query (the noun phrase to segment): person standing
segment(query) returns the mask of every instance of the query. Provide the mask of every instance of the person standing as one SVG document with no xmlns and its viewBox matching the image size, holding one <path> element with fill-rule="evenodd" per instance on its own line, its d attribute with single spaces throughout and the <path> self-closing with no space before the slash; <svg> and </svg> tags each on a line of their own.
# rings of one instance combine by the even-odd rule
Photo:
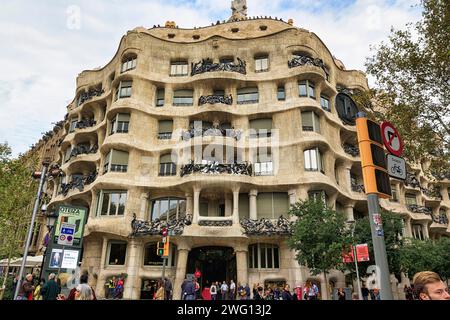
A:
<svg viewBox="0 0 450 320">
<path fill-rule="evenodd" d="M 229 287 L 229 294 L 230 300 L 235 300 L 236 285 L 235 284 L 233 280 L 232 279 Z"/>
<path fill-rule="evenodd" d="M 313 282 L 312 287 L 314 294 L 314 299 L 312 300 L 318 300 L 319 295 L 319 291 L 318 286 L 314 283 Z"/>
<path fill-rule="evenodd" d="M 21 284 L 19 290 L 16 300 L 30 300 L 28 299 L 30 295 L 32 296 L 35 288 L 33 284 L 33 277 L 31 274 L 27 274 L 24 280 Z"/>
<path fill-rule="evenodd" d="M 227 300 L 228 286 L 225 281 L 224 280 L 221 286 L 221 294 L 222 300 Z"/>
<path fill-rule="evenodd" d="M 165 294 L 165 300 L 172 300 L 172 284 L 170 280 L 171 279 L 165 278 L 164 286 Z"/>
<path fill-rule="evenodd" d="M 245 284 L 244 289 L 245 287 L 246 296 L 246 300 L 250 300 L 251 291 L 249 285 L 247 284 Z"/>
<path fill-rule="evenodd" d="M 165 295 L 164 288 L 164 284 L 162 280 L 159 280 L 158 283 L 158 288 L 155 295 L 155 300 L 164 300 Z"/>
<path fill-rule="evenodd" d="M 195 285 L 192 280 L 187 280 L 187 281 L 184 287 L 184 292 L 185 300 L 195 300 Z"/>
<path fill-rule="evenodd" d="M 84 283 L 85 284 L 80 284 L 76 287 L 75 296 L 74 300 L 92 300 L 94 299 L 93 292 L 90 286 L 89 285 Z"/>
<path fill-rule="evenodd" d="M 369 293 L 369 289 L 366 286 L 364 282 L 362 285 L 361 291 L 363 299 L 364 300 L 368 300 Z"/>
<path fill-rule="evenodd" d="M 339 302 L 340 301 L 344 301 L 346 300 L 345 293 L 343 290 L 343 288 L 339 288 L 337 294 Z"/>
<path fill-rule="evenodd" d="M 68 298 L 65 300 L 76 300 L 75 297 L 75 296 L 78 286 L 70 290 Z M 88 286 L 88 275 L 89 274 L 85 273 L 80 276 L 80 284 L 87 284 Z M 92 299 L 90 300 L 97 300 L 95 292 L 92 287 L 90 287 L 91 289 Z"/>
<path fill-rule="evenodd" d="M 121 299 L 123 298 L 124 282 L 122 277 L 119 277 L 116 283 L 115 289 L 114 292 L 114 299 Z"/>
<path fill-rule="evenodd" d="M 42 293 L 42 289 L 45 284 L 45 279 L 42 278 L 40 281 L 40 282 L 36 287 L 33 294 L 34 300 L 43 300 Z"/>
<path fill-rule="evenodd" d="M 290 286 L 287 284 L 286 284 L 282 293 L 282 300 L 293 300 L 292 295 L 290 291 Z"/>
<path fill-rule="evenodd" d="M 107 298 L 109 299 L 113 299 L 114 297 L 114 292 L 116 284 L 116 277 L 114 276 L 108 281 L 107 286 L 108 290 L 107 294 Z"/>
<path fill-rule="evenodd" d="M 48 280 L 43 287 L 41 293 L 42 291 L 43 300 L 57 300 L 57 298 L 60 293 L 60 288 L 57 283 L 55 279 L 55 274 L 51 273 L 48 278 Z"/>
<path fill-rule="evenodd" d="M 210 288 L 211 299 L 213 300 L 217 300 L 217 287 L 215 283 L 216 282 L 212 282 L 212 284 Z"/>
</svg>

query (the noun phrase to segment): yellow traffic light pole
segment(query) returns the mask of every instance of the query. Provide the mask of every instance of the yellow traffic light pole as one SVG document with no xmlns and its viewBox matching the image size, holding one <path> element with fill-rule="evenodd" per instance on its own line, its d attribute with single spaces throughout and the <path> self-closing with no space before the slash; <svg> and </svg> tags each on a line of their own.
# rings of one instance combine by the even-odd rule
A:
<svg viewBox="0 0 450 320">
<path fill-rule="evenodd" d="M 387 259 L 386 249 L 382 224 L 378 197 L 389 198 L 391 195 L 389 175 L 387 173 L 385 156 L 380 128 L 378 124 L 368 119 L 364 112 L 357 113 L 356 126 L 358 138 L 365 191 L 367 197 L 370 225 L 378 279 L 380 286 L 380 295 L 382 300 L 393 300 L 392 290 L 390 283 L 390 274 Z"/>
</svg>

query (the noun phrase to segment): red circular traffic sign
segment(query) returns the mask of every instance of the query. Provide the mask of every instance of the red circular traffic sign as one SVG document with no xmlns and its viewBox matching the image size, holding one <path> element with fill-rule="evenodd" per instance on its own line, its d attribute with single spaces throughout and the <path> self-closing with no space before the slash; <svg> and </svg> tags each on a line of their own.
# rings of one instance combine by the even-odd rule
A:
<svg viewBox="0 0 450 320">
<path fill-rule="evenodd" d="M 381 127 L 382 137 L 384 144 L 390 153 L 391 153 L 396 156 L 400 156 L 403 150 L 404 145 L 402 140 L 397 130 L 390 122 L 386 121 L 385 121 L 381 123 Z"/>
</svg>

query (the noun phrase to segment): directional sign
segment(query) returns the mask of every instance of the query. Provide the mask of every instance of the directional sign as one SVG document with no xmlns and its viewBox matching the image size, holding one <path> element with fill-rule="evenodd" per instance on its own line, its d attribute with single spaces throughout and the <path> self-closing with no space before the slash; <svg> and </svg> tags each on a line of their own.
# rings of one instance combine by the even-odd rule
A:
<svg viewBox="0 0 450 320">
<path fill-rule="evenodd" d="M 387 164 L 388 174 L 392 177 L 404 180 L 406 179 L 406 163 L 404 159 L 399 157 L 394 156 L 389 154 L 388 156 L 387 154 Z"/>
<path fill-rule="evenodd" d="M 58 239 L 58 244 L 61 245 L 67 246 L 71 246 L 73 245 L 74 235 L 76 227 L 76 224 L 64 223 L 62 223 Z"/>
<path fill-rule="evenodd" d="M 403 150 L 403 143 L 397 130 L 390 122 L 386 121 L 384 121 L 381 125 L 382 137 L 384 144 L 390 153 L 391 153 L 397 156 L 400 156 Z"/>
</svg>

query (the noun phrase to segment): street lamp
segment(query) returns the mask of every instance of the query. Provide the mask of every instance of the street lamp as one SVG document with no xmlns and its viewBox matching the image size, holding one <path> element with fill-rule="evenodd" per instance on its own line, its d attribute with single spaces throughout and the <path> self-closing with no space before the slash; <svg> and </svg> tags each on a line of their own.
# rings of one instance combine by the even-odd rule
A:
<svg viewBox="0 0 450 320">
<path fill-rule="evenodd" d="M 347 222 L 351 229 L 352 245 L 352 249 L 353 257 L 355 264 L 356 273 L 357 277 L 358 297 L 359 300 L 361 300 L 362 296 L 362 292 L 360 282 L 359 271 L 358 266 L 358 262 L 356 250 L 356 246 L 354 243 L 354 233 L 356 225 L 356 221 L 354 220 L 349 220 L 351 221 L 347 221 Z"/>
</svg>

